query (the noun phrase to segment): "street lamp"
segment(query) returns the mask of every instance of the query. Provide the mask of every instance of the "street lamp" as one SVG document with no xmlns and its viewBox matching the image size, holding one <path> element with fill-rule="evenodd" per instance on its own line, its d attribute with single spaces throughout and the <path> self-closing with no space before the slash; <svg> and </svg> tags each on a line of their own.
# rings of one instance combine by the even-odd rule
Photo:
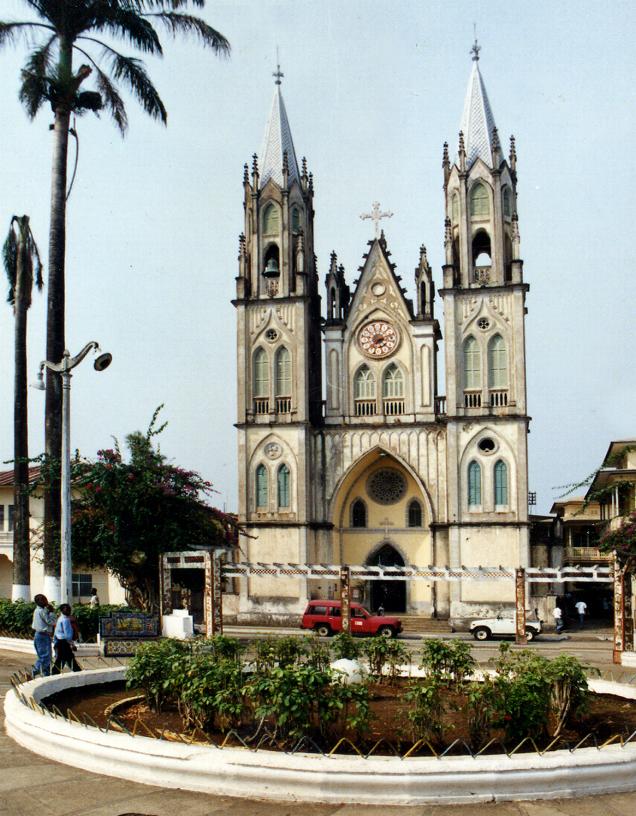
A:
<svg viewBox="0 0 636 816">
<path fill-rule="evenodd" d="M 91 340 L 75 357 L 71 357 L 69 350 L 64 350 L 62 359 L 58 364 L 47 361 L 41 361 L 36 388 L 45 390 L 43 373 L 45 368 L 62 376 L 62 422 L 63 426 L 61 474 L 61 573 L 60 602 L 70 604 L 72 600 L 72 560 L 71 537 L 71 481 L 70 426 L 70 400 L 71 372 L 86 356 L 92 350 L 98 353 L 100 349 L 97 342 Z M 94 361 L 94 370 L 101 371 L 108 367 L 112 360 L 112 354 L 101 352 Z"/>
</svg>

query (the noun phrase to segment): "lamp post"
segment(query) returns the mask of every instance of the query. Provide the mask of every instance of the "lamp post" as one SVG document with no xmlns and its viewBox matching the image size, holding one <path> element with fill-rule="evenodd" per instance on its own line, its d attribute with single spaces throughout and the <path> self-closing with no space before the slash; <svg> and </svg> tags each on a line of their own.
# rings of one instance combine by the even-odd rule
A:
<svg viewBox="0 0 636 816">
<path fill-rule="evenodd" d="M 98 353 L 100 349 L 97 342 L 91 340 L 75 357 L 71 357 L 70 352 L 65 349 L 62 359 L 58 364 L 46 360 L 41 362 L 36 387 L 40 390 L 45 390 L 43 373 L 45 368 L 60 375 L 62 379 L 62 423 L 63 427 L 62 442 L 61 485 L 61 562 L 60 603 L 72 603 L 72 559 L 71 536 L 71 470 L 70 437 L 70 402 L 71 372 L 86 356 L 92 350 Z M 110 365 L 112 358 L 111 353 L 100 353 L 94 361 L 94 370 L 101 371 Z"/>
</svg>

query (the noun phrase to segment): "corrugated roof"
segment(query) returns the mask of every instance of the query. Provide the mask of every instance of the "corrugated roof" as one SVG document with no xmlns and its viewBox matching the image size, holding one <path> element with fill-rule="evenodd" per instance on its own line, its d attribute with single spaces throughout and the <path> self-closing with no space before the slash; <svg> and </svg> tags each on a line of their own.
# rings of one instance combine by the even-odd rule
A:
<svg viewBox="0 0 636 816">
<path fill-rule="evenodd" d="M 14 470 L 0 471 L 0 486 L 14 486 Z M 40 467 L 29 468 L 29 482 L 32 483 L 38 479 L 40 474 Z"/>
</svg>

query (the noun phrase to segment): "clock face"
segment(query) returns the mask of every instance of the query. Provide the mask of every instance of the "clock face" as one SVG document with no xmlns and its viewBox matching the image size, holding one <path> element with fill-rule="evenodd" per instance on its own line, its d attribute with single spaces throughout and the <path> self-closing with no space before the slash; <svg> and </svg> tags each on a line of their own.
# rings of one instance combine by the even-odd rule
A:
<svg viewBox="0 0 636 816">
<path fill-rule="evenodd" d="M 364 353 L 370 357 L 377 358 L 385 357 L 391 354 L 397 349 L 399 338 L 396 330 L 392 325 L 384 321 L 374 321 L 365 325 L 360 331 L 358 338 L 359 345 Z"/>
</svg>

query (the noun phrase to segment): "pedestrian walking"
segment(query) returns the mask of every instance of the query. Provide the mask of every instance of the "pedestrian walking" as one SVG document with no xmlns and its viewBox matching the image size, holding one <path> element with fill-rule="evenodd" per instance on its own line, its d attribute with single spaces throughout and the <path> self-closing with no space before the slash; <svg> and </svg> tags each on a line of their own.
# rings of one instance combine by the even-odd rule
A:
<svg viewBox="0 0 636 816">
<path fill-rule="evenodd" d="M 587 608 L 587 604 L 583 600 L 579 600 L 575 605 L 579 618 L 579 628 L 582 629 L 584 625 L 586 612 Z"/>
<path fill-rule="evenodd" d="M 60 615 L 55 626 L 54 639 L 54 645 L 56 657 L 52 672 L 54 674 L 60 674 L 64 665 L 68 665 L 73 671 L 81 671 L 82 669 L 75 657 L 74 632 L 71 620 L 71 607 L 67 604 L 60 605 Z"/>
<path fill-rule="evenodd" d="M 33 616 L 32 627 L 34 634 L 34 647 L 37 657 L 32 669 L 32 676 L 36 677 L 37 675 L 48 676 L 51 671 L 51 640 L 56 620 L 53 608 L 43 594 L 36 594 L 34 600 L 36 605 Z"/>
<path fill-rule="evenodd" d="M 100 601 L 98 595 L 97 588 L 93 587 L 90 592 L 90 598 L 89 603 L 91 607 L 100 607 Z"/>
<path fill-rule="evenodd" d="M 559 634 L 564 630 L 563 614 L 561 609 L 557 604 L 553 611 L 553 615 L 555 622 L 556 633 Z"/>
</svg>

